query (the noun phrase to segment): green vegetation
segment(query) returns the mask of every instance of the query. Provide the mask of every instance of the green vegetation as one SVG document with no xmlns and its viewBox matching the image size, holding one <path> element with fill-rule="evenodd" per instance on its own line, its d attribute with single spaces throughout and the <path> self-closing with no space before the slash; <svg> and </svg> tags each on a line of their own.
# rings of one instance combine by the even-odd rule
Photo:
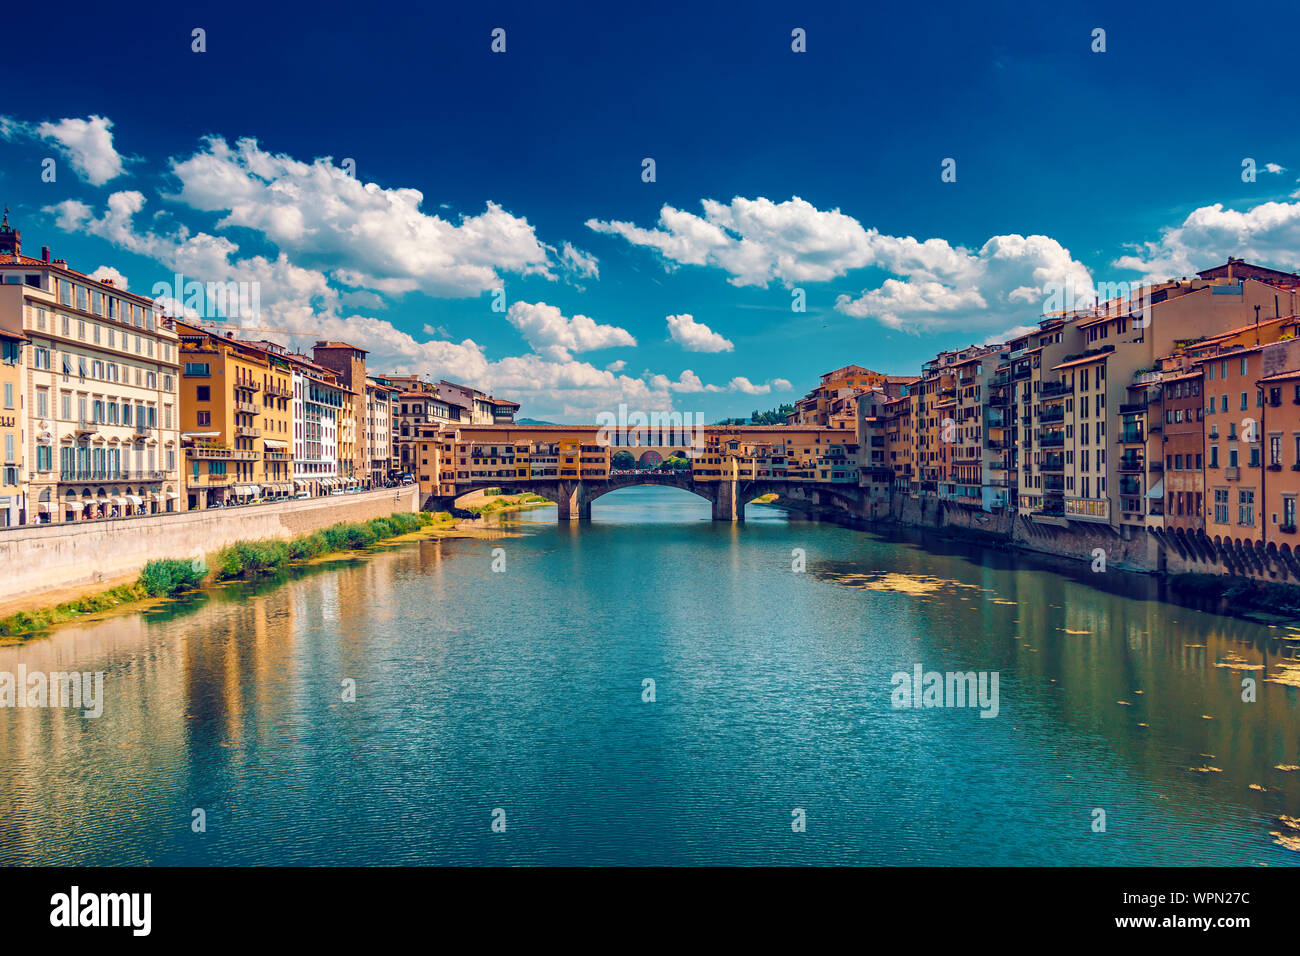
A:
<svg viewBox="0 0 1300 956">
<path fill-rule="evenodd" d="M 140 573 L 138 583 L 150 597 L 169 596 L 185 590 L 193 590 L 200 586 L 206 574 L 206 570 L 202 562 L 173 559 L 157 559 L 147 563 Z"/>
<path fill-rule="evenodd" d="M 144 586 L 138 583 L 122 585 L 98 594 L 81 598 L 51 607 L 29 612 L 20 612 L 0 620 L 0 635 L 11 636 L 27 634 L 47 629 L 55 625 L 74 620 L 82 616 L 112 609 L 121 605 L 141 600 L 149 596 Z"/>
<path fill-rule="evenodd" d="M 786 423 L 787 416 L 794 413 L 795 407 L 790 403 L 783 403 L 775 409 L 762 412 L 754 410 L 748 420 L 741 418 L 731 418 L 722 420 L 716 424 L 724 426 L 731 425 L 741 426 L 748 425 L 782 425 Z"/>
<path fill-rule="evenodd" d="M 692 468 L 688 459 L 676 456 L 671 456 L 660 464 L 659 470 L 664 471 L 688 471 Z"/>
<path fill-rule="evenodd" d="M 613 469 L 626 470 L 632 469 L 636 467 L 636 459 L 631 453 L 625 450 L 621 450 L 613 454 L 611 461 L 611 466 Z"/>
<path fill-rule="evenodd" d="M 399 513 L 361 523 L 341 523 L 286 541 L 277 539 L 239 542 L 219 551 L 212 563 L 212 574 L 218 580 L 250 577 L 279 570 L 293 561 L 300 561 L 339 551 L 364 548 L 381 540 L 413 532 L 425 527 L 449 525 L 454 519 L 446 512 Z M 135 582 L 40 610 L 20 612 L 0 619 L 0 636 L 28 635 L 91 614 L 105 611 L 152 597 L 171 596 L 200 587 L 208 576 L 208 569 L 201 561 L 157 559 L 147 563 Z"/>
<path fill-rule="evenodd" d="M 287 541 L 278 539 L 238 542 L 218 551 L 214 564 L 217 580 L 226 580 L 272 573 L 295 561 L 305 560 L 336 552 L 366 548 L 381 540 L 412 532 L 439 521 L 432 514 L 399 513 L 385 518 L 376 518 L 364 523 L 340 523 Z"/>
<path fill-rule="evenodd" d="M 527 493 L 515 496 L 504 496 L 495 498 L 482 505 L 472 506 L 466 510 L 477 516 L 481 516 L 529 508 L 552 503 L 547 499 L 537 494 Z"/>
</svg>

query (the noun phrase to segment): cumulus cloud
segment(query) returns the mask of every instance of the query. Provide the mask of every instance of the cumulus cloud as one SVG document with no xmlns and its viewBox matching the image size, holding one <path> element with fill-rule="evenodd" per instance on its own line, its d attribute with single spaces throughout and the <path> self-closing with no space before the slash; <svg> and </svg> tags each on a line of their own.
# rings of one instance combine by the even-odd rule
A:
<svg viewBox="0 0 1300 956">
<path fill-rule="evenodd" d="M 9 140 L 37 140 L 52 144 L 80 178 L 95 186 L 102 185 L 124 173 L 124 161 L 113 145 L 112 120 L 93 115 L 88 118 L 64 118 L 56 122 L 28 123 L 9 117 L 0 117 L 0 137 Z"/>
<path fill-rule="evenodd" d="M 1300 270 L 1300 203 L 1266 202 L 1243 211 L 1227 208 L 1218 203 L 1193 210 L 1180 225 L 1163 230 L 1159 239 L 1137 245 L 1133 253 L 1116 259 L 1114 266 L 1138 271 L 1146 282 L 1190 275 L 1223 262 L 1231 255 L 1283 270 Z"/>
<path fill-rule="evenodd" d="M 760 197 L 753 200 L 735 196 L 729 204 L 703 199 L 703 217 L 666 205 L 662 208 L 656 229 L 647 229 L 622 221 L 587 220 L 586 226 L 597 232 L 621 236 L 631 243 L 656 249 L 668 262 L 684 265 L 712 265 L 727 271 L 734 286 L 766 285 L 774 279 L 788 283 L 830 280 L 870 262 L 870 236 L 855 219 L 836 210 L 822 211 L 798 197 L 779 203 Z"/>
<path fill-rule="evenodd" d="M 127 290 L 128 286 L 126 278 L 115 268 L 108 266 L 100 266 L 88 275 L 96 281 L 111 280 L 116 289 Z"/>
<path fill-rule="evenodd" d="M 628 331 L 616 326 L 599 324 L 587 316 L 575 315 L 571 318 L 564 316 L 559 308 L 542 302 L 533 304 L 517 301 L 511 305 L 507 314 L 508 322 L 521 332 L 535 351 L 557 362 L 569 361 L 572 352 L 583 352 L 619 346 L 636 346 L 636 340 Z"/>
<path fill-rule="evenodd" d="M 705 324 L 695 321 L 691 314 L 667 315 L 666 320 L 671 339 L 687 351 L 708 353 L 729 352 L 734 350 L 733 343 L 721 335 L 713 331 Z"/>
<path fill-rule="evenodd" d="M 1276 163 L 1270 163 L 1265 164 L 1264 169 L 1266 172 L 1274 174 L 1280 174 L 1286 171 L 1286 168 Z"/>
<path fill-rule="evenodd" d="M 783 202 L 735 197 L 728 204 L 704 199 L 702 216 L 664 205 L 656 228 L 646 229 L 627 222 L 588 220 L 587 227 L 656 250 L 667 264 L 712 266 L 723 270 L 735 286 L 831 281 L 859 268 L 874 267 L 893 274 L 877 287 L 837 297 L 836 308 L 846 315 L 873 318 L 889 327 L 915 332 L 979 324 L 989 326 L 1032 317 L 1053 287 L 1069 287 L 1081 296 L 1089 296 L 1094 285 L 1086 269 L 1057 241 L 1045 236 L 1004 235 L 991 237 L 975 252 L 941 239 L 886 235 L 837 210 L 821 210 L 797 196 Z"/>
<path fill-rule="evenodd" d="M 511 319 L 537 349 L 537 353 L 492 360 L 475 340 L 450 341 L 444 329 L 426 325 L 424 335 L 437 337 L 418 339 L 383 319 L 353 312 L 325 272 L 296 264 L 282 250 L 274 256 L 239 256 L 239 246 L 229 239 L 177 226 L 170 234 L 138 225 L 147 200 L 137 191 L 112 193 L 101 212 L 77 200 L 66 200 L 48 209 L 61 229 L 98 236 L 125 250 L 150 257 L 171 272 L 202 282 L 256 282 L 260 295 L 260 313 L 253 321 L 237 323 L 249 327 L 247 338 L 269 338 L 307 351 L 317 338 L 345 340 L 369 350 L 369 366 L 396 374 L 417 374 L 460 381 L 525 403 L 531 415 L 589 422 L 599 411 L 617 408 L 620 402 L 644 409 L 672 410 L 673 391 L 658 387 L 646 377 L 625 375 L 620 361 L 604 369 L 573 359 L 569 353 L 618 345 L 635 345 L 635 339 L 623 329 L 599 324 L 583 316 L 566 317 L 546 303 L 516 303 Z M 174 314 L 200 318 L 193 310 L 169 295 L 162 302 Z"/>
<path fill-rule="evenodd" d="M 185 158 L 172 160 L 171 168 L 181 187 L 174 198 L 197 210 L 224 213 L 216 227 L 240 226 L 253 230 L 302 261 L 330 272 L 341 283 L 391 294 L 420 290 L 436 296 L 473 296 L 501 285 L 505 274 L 555 276 L 549 251 L 526 220 L 489 201 L 482 213 L 453 220 L 421 211 L 422 192 L 409 188 L 385 188 L 357 179 L 325 157 L 309 163 L 262 149 L 254 139 L 239 139 L 233 147 L 220 137 L 209 137 L 201 150 Z M 581 275 L 595 275 L 595 259 L 569 246 L 561 262 Z"/>
</svg>

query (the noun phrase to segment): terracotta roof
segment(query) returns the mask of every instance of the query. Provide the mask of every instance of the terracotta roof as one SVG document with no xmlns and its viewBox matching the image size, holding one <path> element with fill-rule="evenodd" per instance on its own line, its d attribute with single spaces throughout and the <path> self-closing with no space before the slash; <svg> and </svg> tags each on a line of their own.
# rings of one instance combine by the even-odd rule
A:
<svg viewBox="0 0 1300 956">
<path fill-rule="evenodd" d="M 14 341 L 26 341 L 28 337 L 23 333 L 0 328 L 0 337 Z"/>
<path fill-rule="evenodd" d="M 1257 383 L 1261 383 L 1277 381 L 1282 381 L 1300 378 L 1300 369 L 1297 369 L 1274 374 L 1257 380 Z"/>
</svg>

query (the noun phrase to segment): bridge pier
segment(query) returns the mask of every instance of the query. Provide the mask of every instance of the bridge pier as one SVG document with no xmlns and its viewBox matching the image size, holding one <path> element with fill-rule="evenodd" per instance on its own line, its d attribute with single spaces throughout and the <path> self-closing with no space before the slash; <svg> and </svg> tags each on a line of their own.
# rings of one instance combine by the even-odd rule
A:
<svg viewBox="0 0 1300 956">
<path fill-rule="evenodd" d="M 721 481 L 716 484 L 715 493 L 711 500 L 712 506 L 712 520 L 733 523 L 744 522 L 744 502 L 739 498 L 737 481 Z"/>
</svg>

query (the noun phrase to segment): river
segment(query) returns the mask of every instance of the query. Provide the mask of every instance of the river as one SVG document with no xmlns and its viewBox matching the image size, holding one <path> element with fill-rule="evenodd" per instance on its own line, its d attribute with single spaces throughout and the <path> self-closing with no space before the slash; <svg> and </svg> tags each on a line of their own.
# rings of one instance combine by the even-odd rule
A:
<svg viewBox="0 0 1300 956">
<path fill-rule="evenodd" d="M 1296 864 L 1300 854 L 1274 843 L 1279 815 L 1300 816 L 1300 768 L 1300 735 L 1299 664 L 1278 657 L 1286 630 L 1157 602 L 1117 576 L 1056 572 L 1028 559 L 966 546 L 920 544 L 789 517 L 776 506 L 750 504 L 743 526 L 710 523 L 708 504 L 676 489 L 629 488 L 598 500 L 590 523 L 557 527 L 553 507 L 505 517 L 500 539 L 422 540 L 314 565 L 254 584 L 231 584 L 139 611 L 69 626 L 23 646 L 0 648 L 0 672 L 103 671 L 103 716 L 60 707 L 0 709 L 0 861 L 9 864 L 920 864 L 961 865 Z M 996 717 L 989 706 L 897 707 L 894 676 L 917 668 L 997 675 Z"/>
</svg>

